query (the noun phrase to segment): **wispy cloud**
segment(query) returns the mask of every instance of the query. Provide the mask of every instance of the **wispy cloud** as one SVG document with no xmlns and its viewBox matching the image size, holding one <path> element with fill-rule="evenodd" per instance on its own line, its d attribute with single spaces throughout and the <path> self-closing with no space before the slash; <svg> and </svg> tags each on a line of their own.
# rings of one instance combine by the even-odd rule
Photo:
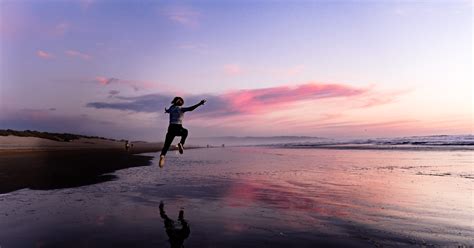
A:
<svg viewBox="0 0 474 248">
<path fill-rule="evenodd" d="M 243 72 L 243 71 L 240 65 L 236 64 L 227 64 L 223 66 L 223 70 L 226 75 L 231 76 L 237 76 L 242 74 Z"/>
<path fill-rule="evenodd" d="M 199 26 L 199 21 L 201 17 L 201 13 L 194 9 L 190 7 L 186 6 L 173 6 L 164 12 L 164 14 L 167 18 L 173 22 L 184 26 L 191 27 L 195 27 Z"/>
<path fill-rule="evenodd" d="M 101 76 L 97 76 L 95 79 L 95 81 L 96 81 L 102 85 L 108 85 L 112 83 L 120 81 L 119 80 L 119 79 L 111 77 L 109 78 Z"/>
<path fill-rule="evenodd" d="M 66 53 L 65 54 L 71 57 L 77 57 L 82 59 L 87 60 L 91 59 L 92 57 L 91 55 L 74 50 L 68 50 L 64 52 Z"/>
<path fill-rule="evenodd" d="M 36 55 L 41 58 L 46 59 L 52 59 L 54 56 L 52 54 L 42 50 L 37 50 Z"/>
<path fill-rule="evenodd" d="M 305 66 L 303 65 L 296 65 L 280 72 L 280 74 L 283 74 L 285 76 L 292 76 L 300 74 L 305 70 Z"/>
<path fill-rule="evenodd" d="M 91 102 L 85 106 L 98 109 L 111 109 L 129 111 L 151 113 L 158 112 L 162 112 L 165 106 L 168 106 L 171 100 L 171 96 L 158 94 L 150 94 L 137 97 L 124 97 L 118 96 L 115 98 L 121 101 L 117 102 Z"/>
<path fill-rule="evenodd" d="M 71 26 L 69 22 L 65 21 L 63 21 L 59 23 L 54 27 L 53 34 L 59 35 L 63 35 L 67 32 L 69 31 Z"/>
<path fill-rule="evenodd" d="M 109 93 L 109 98 L 113 97 L 119 94 L 121 92 L 117 90 L 110 90 Z"/>
<path fill-rule="evenodd" d="M 209 48 L 206 44 L 194 43 L 181 43 L 176 46 L 178 49 L 195 52 L 202 54 L 206 54 L 210 52 Z"/>
<path fill-rule="evenodd" d="M 235 63 L 229 63 L 222 65 L 219 69 L 220 74 L 223 78 L 240 76 L 251 77 L 265 77 L 278 80 L 296 79 L 303 75 L 308 68 L 303 64 L 289 65 L 281 67 L 267 66 L 263 67 L 259 66 L 252 66 L 244 64 L 233 62 Z"/>
<path fill-rule="evenodd" d="M 203 49 L 207 47 L 208 46 L 201 44 L 187 43 L 183 43 L 176 46 L 178 47 L 176 48 L 188 50 L 192 50 Z"/>
<path fill-rule="evenodd" d="M 78 0 L 79 3 L 82 9 L 85 10 L 89 9 L 89 8 L 94 2 L 94 0 Z"/>
<path fill-rule="evenodd" d="M 119 84 L 128 86 L 132 88 L 133 90 L 138 91 L 144 89 L 153 89 L 158 87 L 162 85 L 161 84 L 157 82 L 149 80 L 135 80 L 121 79 L 113 77 L 97 76 L 93 81 L 100 84 L 101 85 L 106 86 L 112 84 Z"/>
</svg>

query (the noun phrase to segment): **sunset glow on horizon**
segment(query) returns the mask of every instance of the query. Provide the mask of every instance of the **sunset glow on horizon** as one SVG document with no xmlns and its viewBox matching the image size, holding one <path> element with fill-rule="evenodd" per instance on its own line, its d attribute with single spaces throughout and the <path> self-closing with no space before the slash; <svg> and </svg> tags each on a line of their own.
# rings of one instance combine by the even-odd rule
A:
<svg viewBox="0 0 474 248">
<path fill-rule="evenodd" d="M 190 1 L 178 3 L 174 1 L 106 1 L 92 0 L 36 1 L 0 1 L 0 129 L 26 129 L 55 132 L 67 132 L 137 140 L 162 141 L 169 120 L 164 111 L 174 96 L 183 96 L 187 107 L 203 99 L 209 100 L 204 106 L 186 115 L 184 123 L 193 137 L 220 136 L 272 136 L 295 135 L 331 137 L 383 137 L 452 134 L 473 134 L 473 98 L 472 1 L 378 1 L 343 2 L 317 1 Z"/>
</svg>

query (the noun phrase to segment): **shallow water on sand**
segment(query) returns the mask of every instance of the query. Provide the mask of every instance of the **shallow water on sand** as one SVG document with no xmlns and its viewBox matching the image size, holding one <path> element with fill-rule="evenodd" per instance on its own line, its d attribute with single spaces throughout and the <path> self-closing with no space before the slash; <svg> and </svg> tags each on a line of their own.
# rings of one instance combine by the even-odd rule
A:
<svg viewBox="0 0 474 248">
<path fill-rule="evenodd" d="M 134 167 L 114 172 L 115 180 L 73 188 L 49 190 L 36 190 L 24 189 L 0 195 L 0 247 L 101 247 L 106 246 L 179 247 L 182 242 L 187 247 L 312 247 L 316 245 L 340 247 L 405 246 L 441 246 L 474 245 L 473 207 L 474 151 L 395 151 L 373 150 L 293 149 L 261 148 L 248 147 L 244 148 L 220 148 L 187 150 L 183 156 L 170 151 L 164 169 L 157 167 L 158 154 L 150 154 L 156 157 L 151 166 Z M 185 222 L 178 221 L 178 212 L 183 209 Z M 160 214 L 160 201 L 169 221 Z M 185 230 L 189 223 L 189 235 Z"/>
</svg>

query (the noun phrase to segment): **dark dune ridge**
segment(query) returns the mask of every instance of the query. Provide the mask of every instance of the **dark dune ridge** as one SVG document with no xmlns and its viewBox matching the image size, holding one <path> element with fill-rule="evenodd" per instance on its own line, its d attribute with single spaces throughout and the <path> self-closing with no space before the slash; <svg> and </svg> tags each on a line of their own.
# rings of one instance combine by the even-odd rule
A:
<svg viewBox="0 0 474 248">
<path fill-rule="evenodd" d="M 58 133 L 44 132 L 32 130 L 26 130 L 22 131 L 9 129 L 0 129 L 0 136 L 9 136 L 9 135 L 21 137 L 34 137 L 52 140 L 56 141 L 67 142 L 74 140 L 81 139 L 79 138 L 96 139 L 100 139 L 104 140 L 117 141 L 116 139 L 106 138 L 105 137 L 93 136 L 82 135 L 67 133 Z M 119 141 L 126 141 L 123 139 Z"/>
<path fill-rule="evenodd" d="M 125 168 L 150 165 L 153 157 L 141 155 L 135 155 L 116 150 L 104 151 L 77 150 L 71 151 L 35 152 L 2 154 L 0 157 L 0 193 L 6 193 L 24 188 L 44 190 L 75 187 L 103 182 L 115 179 L 116 175 L 108 175 L 106 174 Z"/>
</svg>

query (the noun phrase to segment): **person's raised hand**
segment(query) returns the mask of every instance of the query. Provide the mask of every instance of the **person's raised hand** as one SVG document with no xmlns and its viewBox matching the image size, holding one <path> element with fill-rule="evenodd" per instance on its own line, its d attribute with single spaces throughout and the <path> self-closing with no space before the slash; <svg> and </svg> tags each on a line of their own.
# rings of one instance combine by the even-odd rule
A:
<svg viewBox="0 0 474 248">
<path fill-rule="evenodd" d="M 205 99 L 204 99 L 200 101 L 200 104 L 203 105 L 208 101 Z"/>
</svg>

